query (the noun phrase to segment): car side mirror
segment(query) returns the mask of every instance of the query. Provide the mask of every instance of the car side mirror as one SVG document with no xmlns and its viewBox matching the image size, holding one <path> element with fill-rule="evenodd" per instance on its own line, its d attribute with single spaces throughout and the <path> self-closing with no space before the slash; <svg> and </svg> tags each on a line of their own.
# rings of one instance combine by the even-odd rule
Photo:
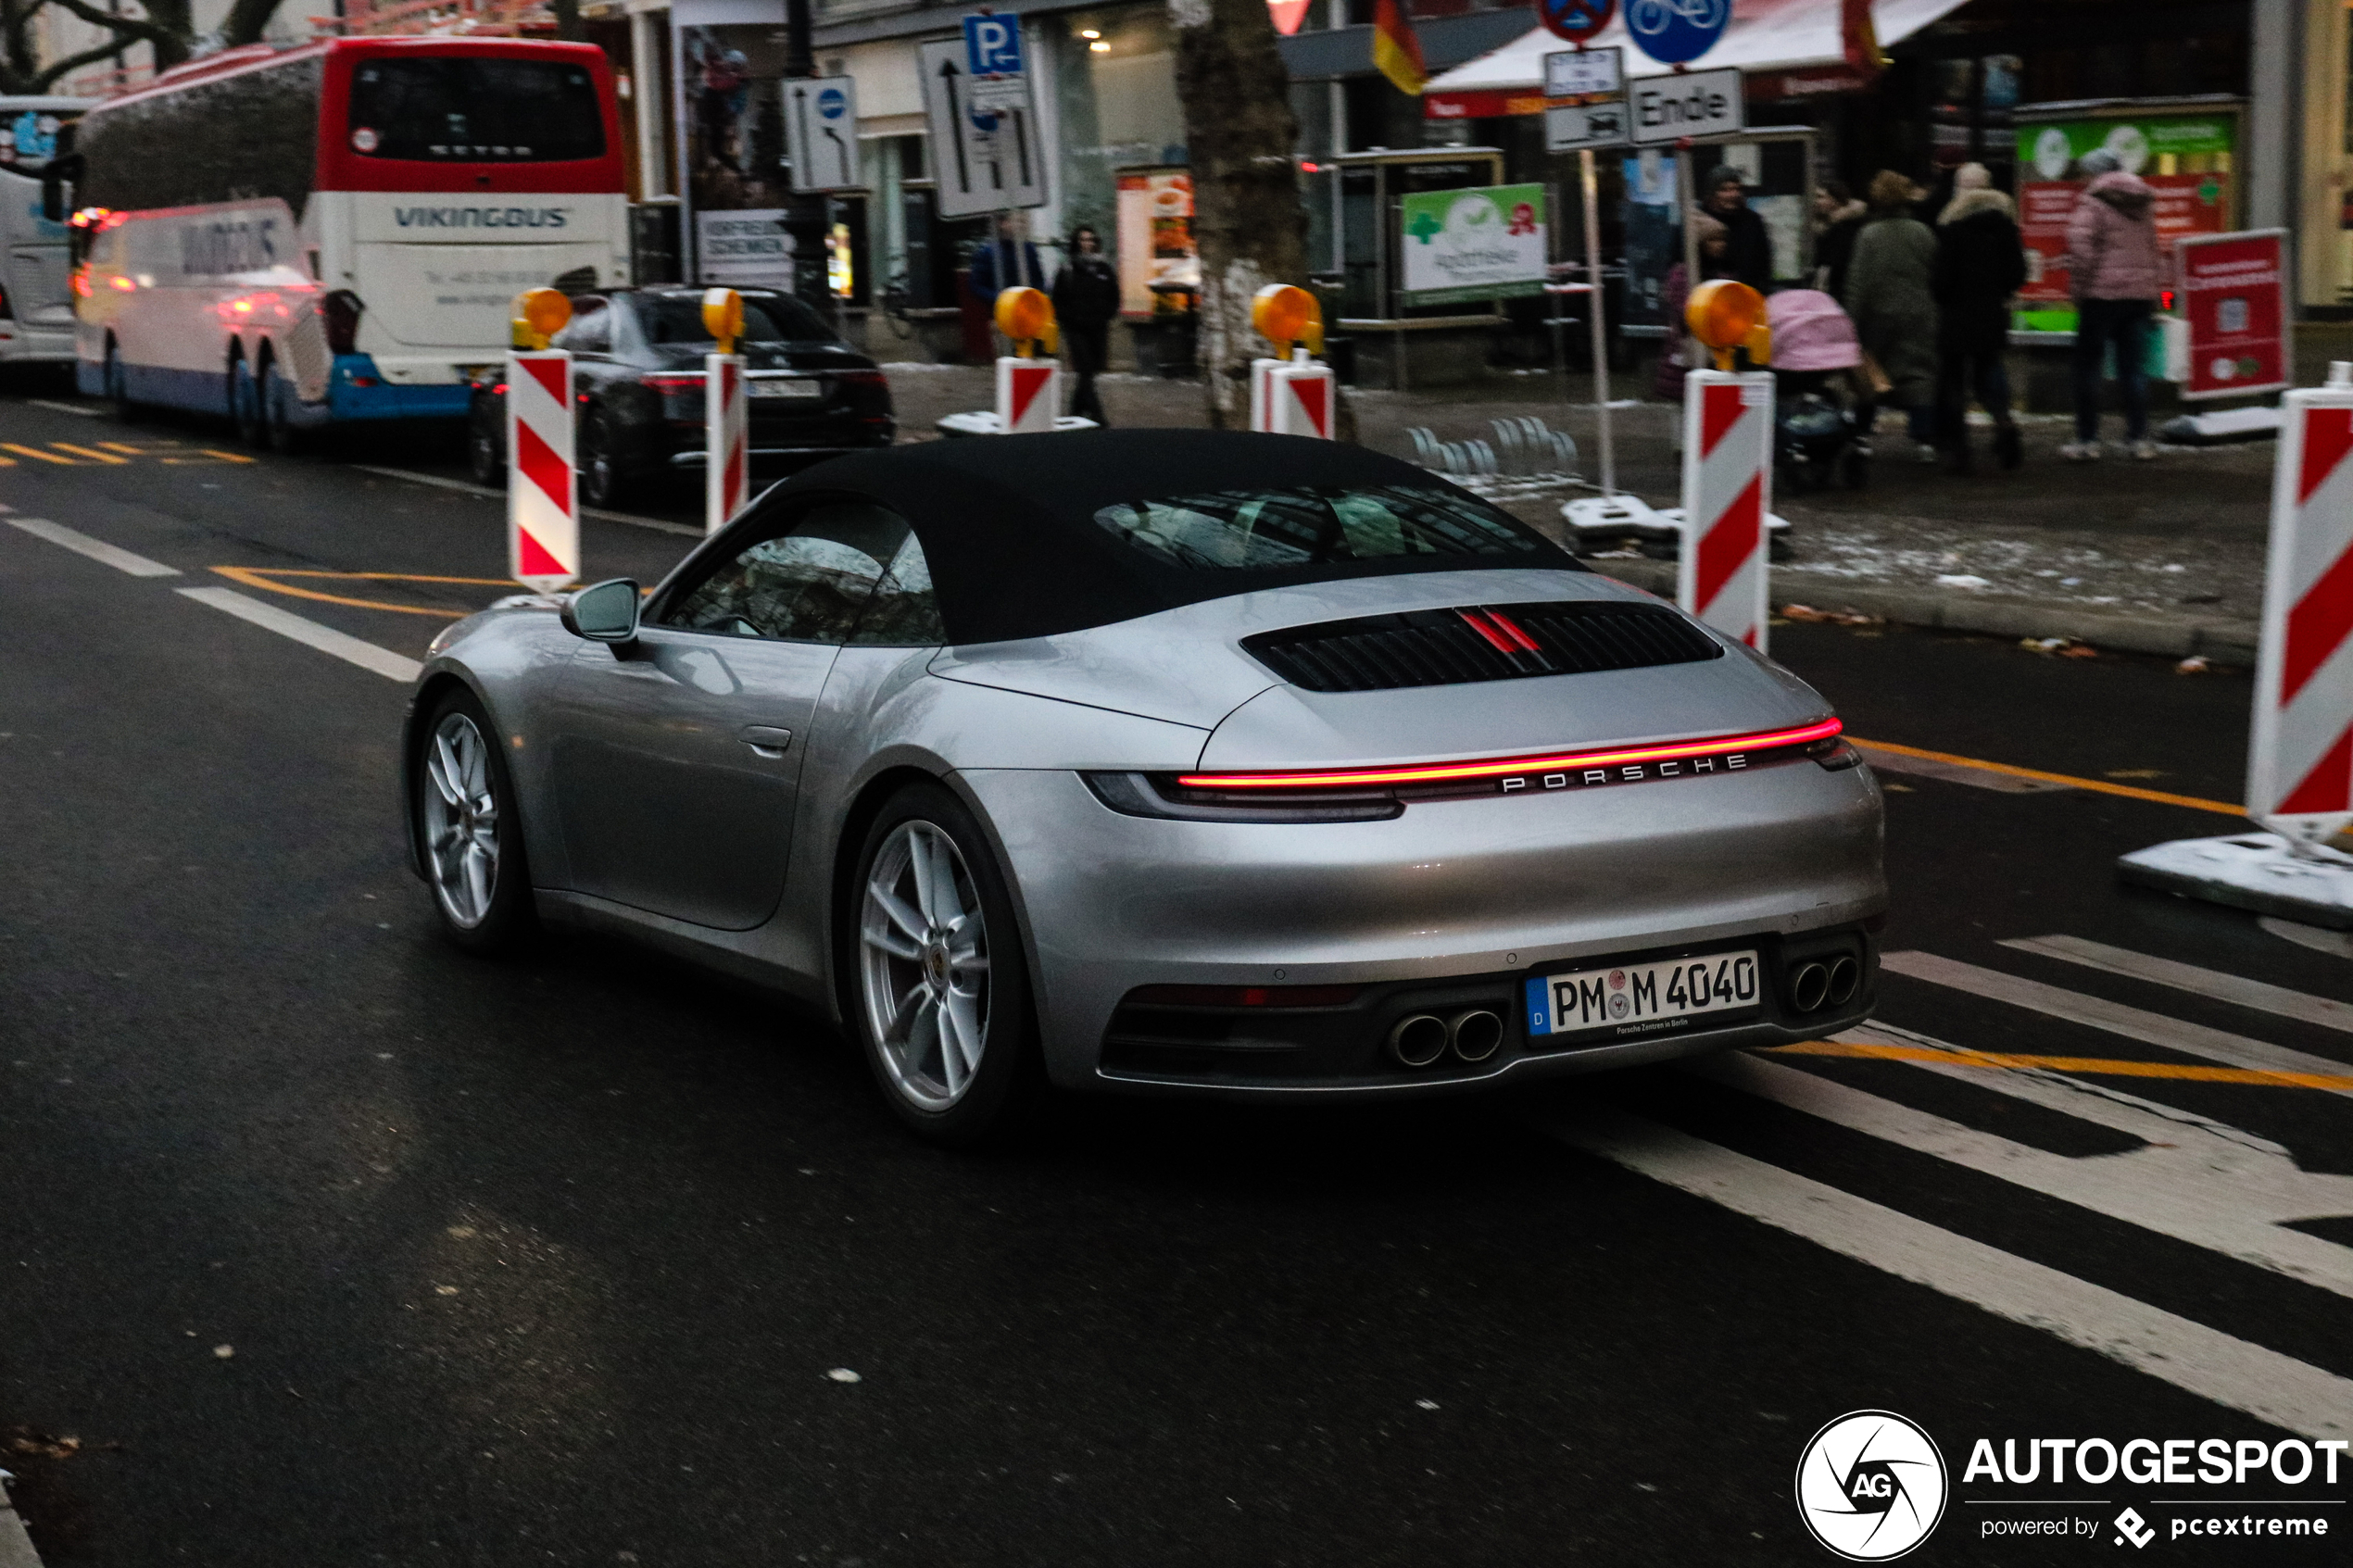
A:
<svg viewBox="0 0 2353 1568">
<path fill-rule="evenodd" d="M 626 578 L 600 583 L 567 595 L 560 602 L 560 620 L 566 630 L 578 637 L 616 645 L 631 643 L 637 636 L 640 593 L 638 583 Z"/>
</svg>

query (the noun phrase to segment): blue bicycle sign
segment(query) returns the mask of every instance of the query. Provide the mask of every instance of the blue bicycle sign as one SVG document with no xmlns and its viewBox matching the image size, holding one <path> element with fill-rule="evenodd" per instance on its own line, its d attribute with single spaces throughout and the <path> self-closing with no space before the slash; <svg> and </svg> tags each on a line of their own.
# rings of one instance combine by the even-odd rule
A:
<svg viewBox="0 0 2353 1568">
<path fill-rule="evenodd" d="M 1637 47 L 1655 60 L 1670 65 L 1687 63 L 1705 54 L 1722 35 L 1731 17 L 1731 0 L 1629 0 L 1626 26 Z"/>
<path fill-rule="evenodd" d="M 1609 22 L 1616 10 L 1617 0 L 1537 0 L 1536 8 L 1541 25 L 1558 37 L 1572 43 L 1583 43 L 1600 32 Z"/>
</svg>

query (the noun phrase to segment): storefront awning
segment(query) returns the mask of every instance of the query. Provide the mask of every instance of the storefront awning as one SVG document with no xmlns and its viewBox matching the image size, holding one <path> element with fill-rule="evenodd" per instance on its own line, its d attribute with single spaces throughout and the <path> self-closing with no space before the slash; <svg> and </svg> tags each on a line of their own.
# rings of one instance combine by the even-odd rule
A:
<svg viewBox="0 0 2353 1568">
<path fill-rule="evenodd" d="M 1734 0 L 1734 15 L 1721 40 L 1692 68 L 1708 69 L 1737 67 L 1749 73 L 1790 73 L 1770 85 L 1772 96 L 1803 96 L 1814 92 L 1851 90 L 1864 82 L 1844 62 L 1840 0 Z M 1542 56 L 1571 46 L 1539 26 L 1510 43 L 1431 79 L 1424 92 L 1424 116 L 1434 119 L 1484 118 L 1541 112 Z M 1872 14 L 1878 40 L 1883 47 L 1897 43 L 1959 8 L 1967 0 L 1874 0 Z M 1666 75 L 1671 70 L 1631 45 L 1622 12 L 1592 42 L 1594 47 L 1622 47 L 1629 76 Z"/>
</svg>

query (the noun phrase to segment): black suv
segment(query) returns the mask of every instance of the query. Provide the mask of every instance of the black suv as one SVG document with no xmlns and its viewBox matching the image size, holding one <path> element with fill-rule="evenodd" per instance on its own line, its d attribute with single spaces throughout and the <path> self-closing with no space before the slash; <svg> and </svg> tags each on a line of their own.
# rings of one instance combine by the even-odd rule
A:
<svg viewBox="0 0 2353 1568">
<path fill-rule="evenodd" d="M 650 287 L 574 296 L 573 320 L 550 345 L 573 352 L 580 496 L 585 505 L 611 506 L 648 475 L 677 470 L 700 470 L 706 460 L 703 358 L 716 347 L 702 320 L 700 288 Z M 784 471 L 849 450 L 890 445 L 896 433 L 889 390 L 875 363 L 837 338 L 805 303 L 781 292 L 743 289 L 745 334 L 737 348 L 748 362 L 748 418 L 754 470 Z M 469 428 L 470 461 L 477 482 L 503 485 L 506 474 L 504 383 L 501 370 L 475 382 Z"/>
</svg>

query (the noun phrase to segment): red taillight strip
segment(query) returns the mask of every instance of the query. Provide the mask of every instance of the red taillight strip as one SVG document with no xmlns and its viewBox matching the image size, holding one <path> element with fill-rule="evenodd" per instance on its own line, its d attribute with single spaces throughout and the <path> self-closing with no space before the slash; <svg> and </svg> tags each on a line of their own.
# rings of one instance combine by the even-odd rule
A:
<svg viewBox="0 0 2353 1568">
<path fill-rule="evenodd" d="M 1489 761 L 1367 768 L 1341 771 L 1182 774 L 1176 782 L 1183 787 L 1227 790 L 1363 786 L 1491 778 L 1551 770 L 1662 761 L 1705 755 L 1767 749 L 1804 745 L 1838 736 L 1843 729 L 1837 718 L 1791 729 L 1602 751 L 1561 753 Z"/>
<path fill-rule="evenodd" d="M 1541 648 L 1528 633 L 1507 616 L 1500 611 L 1491 609 L 1484 612 L 1490 621 L 1500 629 L 1524 651 L 1532 654 L 1541 654 Z"/>
<path fill-rule="evenodd" d="M 1497 629 L 1490 624 L 1486 613 L 1477 610 L 1458 608 L 1455 613 L 1497 652 L 1508 657 L 1516 651 L 1514 645 Z"/>
</svg>

